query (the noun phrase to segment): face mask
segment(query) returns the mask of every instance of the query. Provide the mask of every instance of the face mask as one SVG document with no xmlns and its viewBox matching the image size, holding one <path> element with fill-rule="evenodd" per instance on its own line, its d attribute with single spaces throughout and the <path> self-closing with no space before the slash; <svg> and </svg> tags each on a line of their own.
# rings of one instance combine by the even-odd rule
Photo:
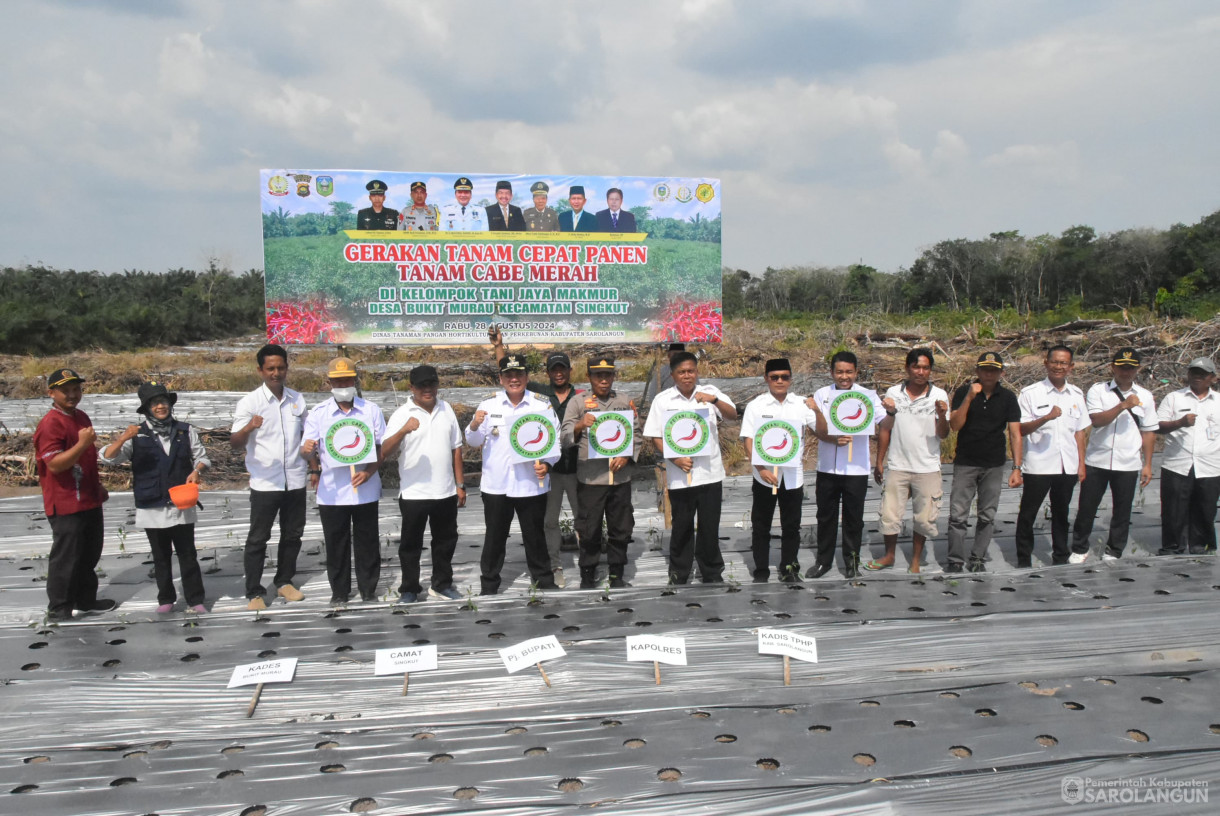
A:
<svg viewBox="0 0 1220 816">
<path fill-rule="evenodd" d="M 344 388 L 333 388 L 331 391 L 332 395 L 336 401 L 341 403 L 346 402 L 353 402 L 357 392 L 355 386 Z"/>
</svg>

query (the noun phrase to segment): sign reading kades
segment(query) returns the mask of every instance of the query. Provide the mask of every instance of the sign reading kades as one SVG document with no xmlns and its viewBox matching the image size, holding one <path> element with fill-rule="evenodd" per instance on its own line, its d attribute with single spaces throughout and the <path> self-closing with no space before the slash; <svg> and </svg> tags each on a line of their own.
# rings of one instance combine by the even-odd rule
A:
<svg viewBox="0 0 1220 816">
<path fill-rule="evenodd" d="M 282 659 L 241 665 L 235 667 L 227 687 L 232 688 L 269 683 L 285 683 L 292 682 L 297 664 L 297 658 L 286 658 Z"/>
</svg>

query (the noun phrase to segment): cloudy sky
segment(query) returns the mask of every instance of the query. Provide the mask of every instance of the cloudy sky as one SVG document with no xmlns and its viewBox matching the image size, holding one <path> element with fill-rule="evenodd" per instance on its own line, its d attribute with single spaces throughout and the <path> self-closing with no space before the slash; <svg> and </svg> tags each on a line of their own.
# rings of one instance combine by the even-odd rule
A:
<svg viewBox="0 0 1220 816">
<path fill-rule="evenodd" d="M 8 0 L 0 11 L 6 32 L 0 100 L 0 158 L 6 195 L 0 201 L 0 262 L 109 270 L 197 267 L 213 256 L 239 270 L 262 266 L 258 169 L 312 167 L 466 172 L 714 177 L 723 180 L 723 263 L 759 273 L 768 266 L 865 262 L 887 270 L 908 264 L 937 240 L 1015 229 L 1029 236 L 1087 223 L 1102 232 L 1191 221 L 1220 208 L 1220 6 L 1212 0 L 920 0 L 622 0 L 612 3 L 542 0 L 431 3 L 417 0 Z"/>
</svg>

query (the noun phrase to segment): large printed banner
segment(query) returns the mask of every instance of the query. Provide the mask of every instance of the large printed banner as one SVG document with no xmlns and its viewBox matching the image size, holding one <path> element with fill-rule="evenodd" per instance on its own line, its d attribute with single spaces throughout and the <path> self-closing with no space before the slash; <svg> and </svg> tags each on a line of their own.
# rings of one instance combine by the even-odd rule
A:
<svg viewBox="0 0 1220 816">
<path fill-rule="evenodd" d="M 500 325 L 508 342 L 718 342 L 721 338 L 721 196 L 719 179 L 692 178 L 502 175 L 306 169 L 260 171 L 268 340 L 291 344 L 485 344 L 489 325 Z"/>
</svg>

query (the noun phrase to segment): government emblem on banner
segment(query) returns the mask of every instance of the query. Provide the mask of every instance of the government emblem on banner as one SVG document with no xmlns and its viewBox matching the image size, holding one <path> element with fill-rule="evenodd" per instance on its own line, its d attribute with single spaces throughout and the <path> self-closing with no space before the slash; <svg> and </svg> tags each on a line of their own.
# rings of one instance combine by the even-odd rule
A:
<svg viewBox="0 0 1220 816">
<path fill-rule="evenodd" d="M 331 196 L 334 191 L 333 177 L 328 175 L 320 175 L 315 180 L 315 188 L 318 194 L 325 197 Z"/>
<path fill-rule="evenodd" d="M 273 196 L 284 196 L 288 194 L 290 188 L 288 179 L 282 175 L 274 175 L 268 181 L 268 192 Z"/>
<path fill-rule="evenodd" d="M 693 199 L 692 192 L 689 187 L 682 185 L 684 186 L 679 186 L 675 194 L 676 200 L 681 203 L 688 203 Z"/>
<path fill-rule="evenodd" d="M 695 197 L 702 203 L 707 203 L 712 200 L 715 194 L 714 188 L 710 184 L 702 183 L 697 186 L 695 193 Z"/>
<path fill-rule="evenodd" d="M 297 185 L 297 194 L 301 197 L 308 197 L 310 194 L 310 182 L 313 176 L 306 174 L 294 174 L 293 177 Z"/>
<path fill-rule="evenodd" d="M 671 190 L 668 184 L 663 182 L 655 185 L 652 191 L 652 196 L 656 201 L 661 202 L 667 201 L 671 194 Z"/>
</svg>

